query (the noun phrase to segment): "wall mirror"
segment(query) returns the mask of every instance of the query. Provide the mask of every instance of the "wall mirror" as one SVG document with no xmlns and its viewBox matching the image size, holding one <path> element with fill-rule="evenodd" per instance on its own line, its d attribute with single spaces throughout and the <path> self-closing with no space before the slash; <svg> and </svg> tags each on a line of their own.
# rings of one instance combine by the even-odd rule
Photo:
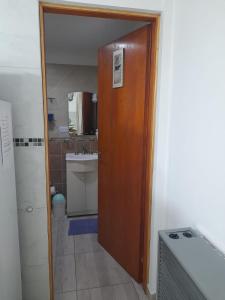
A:
<svg viewBox="0 0 225 300">
<path fill-rule="evenodd" d="M 85 92 L 73 92 L 68 94 L 68 105 L 69 127 L 69 131 L 70 135 L 95 135 L 97 127 L 97 96 L 95 93 Z"/>
</svg>

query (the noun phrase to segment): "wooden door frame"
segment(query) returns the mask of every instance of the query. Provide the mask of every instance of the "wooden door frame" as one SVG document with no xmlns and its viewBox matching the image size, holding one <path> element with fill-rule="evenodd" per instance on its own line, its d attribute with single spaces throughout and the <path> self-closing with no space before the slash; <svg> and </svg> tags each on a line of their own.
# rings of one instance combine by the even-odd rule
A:
<svg viewBox="0 0 225 300">
<path fill-rule="evenodd" d="M 159 38 L 160 20 L 160 14 L 136 11 L 123 10 L 88 6 L 78 6 L 75 4 L 56 4 L 44 2 L 40 2 L 39 6 L 40 20 L 40 33 L 41 55 L 42 79 L 44 118 L 45 157 L 46 183 L 47 211 L 48 219 L 48 239 L 49 271 L 50 293 L 50 300 L 54 299 L 53 269 L 52 248 L 52 244 L 51 203 L 51 199 L 49 183 L 50 183 L 49 161 L 48 152 L 48 111 L 47 90 L 45 52 L 44 13 L 65 14 L 69 15 L 118 19 L 151 22 L 152 25 L 150 34 L 151 44 L 148 62 L 146 67 L 148 80 L 146 87 L 146 94 L 145 125 L 144 156 L 145 165 L 143 177 L 142 203 L 143 207 L 142 211 L 143 215 L 142 234 L 143 272 L 143 286 L 146 292 L 148 291 L 147 286 L 149 277 L 150 249 L 151 210 L 152 204 L 152 190 L 153 168 L 154 146 L 155 124 L 156 98 L 157 64 Z"/>
</svg>

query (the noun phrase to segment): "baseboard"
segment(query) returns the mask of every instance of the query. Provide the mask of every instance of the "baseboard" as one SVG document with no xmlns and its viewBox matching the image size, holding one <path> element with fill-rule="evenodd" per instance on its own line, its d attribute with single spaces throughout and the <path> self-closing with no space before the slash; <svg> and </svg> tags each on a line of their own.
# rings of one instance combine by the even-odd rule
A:
<svg viewBox="0 0 225 300">
<path fill-rule="evenodd" d="M 156 300 L 156 294 L 152 294 L 151 296 L 150 294 L 150 300 Z"/>
<path fill-rule="evenodd" d="M 147 295 L 149 299 L 150 300 L 156 300 L 156 294 L 151 294 L 149 290 L 148 289 L 147 287 Z"/>
</svg>

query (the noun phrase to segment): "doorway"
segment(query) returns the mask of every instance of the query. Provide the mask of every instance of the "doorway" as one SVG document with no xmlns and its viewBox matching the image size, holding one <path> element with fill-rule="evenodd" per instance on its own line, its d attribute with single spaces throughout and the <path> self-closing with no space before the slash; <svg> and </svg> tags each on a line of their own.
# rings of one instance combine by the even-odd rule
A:
<svg viewBox="0 0 225 300">
<path fill-rule="evenodd" d="M 117 38 L 107 42 L 107 46 L 100 47 L 98 59 L 100 63 L 98 71 L 98 95 L 93 91 L 85 91 L 71 90 L 67 97 L 73 100 L 78 97 L 77 93 L 82 92 L 84 97 L 91 98 L 86 103 L 94 103 L 98 97 L 98 109 L 86 105 L 86 115 L 90 114 L 90 109 L 96 113 L 92 116 L 92 126 L 84 121 L 82 128 L 92 133 L 98 128 L 99 158 L 99 208 L 100 212 L 99 223 L 99 242 L 137 281 L 139 281 L 147 291 L 149 260 L 150 223 L 153 148 L 154 132 L 155 92 L 156 80 L 157 46 L 159 23 L 159 16 L 141 13 L 69 6 L 65 6 L 41 3 L 40 7 L 43 84 L 45 127 L 45 138 L 49 141 L 49 128 L 53 123 L 49 120 L 54 120 L 54 113 L 49 113 L 49 105 L 56 100 L 47 93 L 46 62 L 46 31 L 44 25 L 44 18 L 46 13 L 69 16 L 104 19 L 122 21 L 139 22 L 143 24 L 135 29 L 122 34 Z M 107 59 L 108 48 L 112 47 L 111 56 L 119 54 L 123 61 L 124 57 L 128 58 L 127 49 L 117 52 L 121 47 L 115 47 L 115 40 L 120 44 L 127 43 L 130 37 L 132 39 L 129 48 L 138 41 L 137 36 L 141 36 L 141 44 L 145 50 L 138 59 L 145 58 L 140 64 L 146 66 L 140 71 L 144 75 L 137 89 L 144 89 L 144 94 L 139 97 L 143 99 L 142 105 L 137 102 L 134 106 L 124 103 L 116 107 L 105 101 L 105 88 L 106 76 L 101 76 L 107 69 L 109 74 L 113 76 L 113 65 L 107 66 L 107 62 L 112 60 Z M 128 109 L 130 113 L 136 111 L 142 114 L 135 114 L 136 121 L 140 126 L 141 135 L 139 134 L 137 139 L 134 138 L 129 149 L 123 148 L 129 144 L 134 127 L 128 126 L 130 137 L 118 141 L 106 140 L 120 130 L 121 121 L 129 117 Z M 53 298 L 53 280 L 52 233 L 52 210 L 50 188 L 50 182 L 49 151 L 51 146 L 46 145 L 46 166 L 48 206 L 49 241 L 50 280 Z M 123 178 L 127 178 L 127 182 L 115 181 L 114 185 L 110 184 L 111 192 L 117 198 L 125 199 L 128 195 L 132 205 L 125 207 L 129 201 L 125 202 L 115 210 L 109 208 L 113 208 L 113 200 L 110 196 L 109 189 L 104 189 L 111 178 L 116 179 L 121 162 L 125 169 L 130 166 L 129 174 L 136 171 L 136 176 L 130 177 L 123 173 Z M 123 73 L 122 79 L 115 83 L 120 85 L 113 87 L 113 78 L 109 78 L 110 88 L 109 94 L 118 97 L 117 103 L 121 103 L 120 91 L 123 90 L 129 73 Z M 126 242 L 131 242 L 133 253 L 137 259 L 136 265 L 131 267 L 122 257 L 129 256 L 124 254 L 122 239 L 130 235 Z M 106 167 L 109 157 L 108 150 L 111 149 L 114 162 L 113 167 L 117 165 L 116 160 L 119 156 L 120 150 L 129 151 L 131 162 L 135 161 L 136 165 L 122 163 L 126 160 L 123 151 L 123 158 L 115 169 Z M 117 110 L 116 117 L 118 121 L 113 131 L 107 125 L 108 118 L 103 116 L 103 108 L 105 104 L 111 116 Z M 138 192 L 135 196 L 134 190 L 126 188 L 131 194 L 124 193 L 124 185 L 133 187 L 138 185 Z M 87 213 L 90 207 L 88 205 L 85 215 L 96 214 L 95 207 Z M 78 127 L 73 121 L 70 130 L 77 133 Z M 136 238 L 138 235 L 138 242 L 133 244 L 132 236 L 135 230 Z M 126 208 L 129 213 L 127 222 L 123 222 Z M 66 130 L 65 126 L 58 127 L 60 135 Z M 132 54 L 129 62 L 130 67 L 135 60 Z M 82 144 L 82 149 L 77 152 L 89 152 Z M 98 126 L 93 125 L 97 115 L 98 110 Z M 106 237 L 108 232 L 113 238 L 110 242 Z M 127 230 L 122 235 L 118 235 L 122 228 Z M 119 114 L 125 112 L 121 119 L 119 121 Z M 109 201 L 105 208 L 105 196 Z M 133 89 L 132 93 L 135 94 L 135 85 L 133 81 Z M 92 185 L 91 195 L 95 193 Z M 114 221 L 118 226 L 111 226 Z M 132 73 L 138 72 L 137 67 Z M 141 155 L 135 157 L 132 153 Z M 74 207 L 71 215 L 74 216 Z M 116 76 L 122 77 L 117 72 Z M 133 37 L 132 32 L 136 32 Z M 138 171 L 137 166 L 141 166 Z M 131 223 L 131 219 L 136 221 Z M 145 29 L 141 30 L 144 25 Z M 115 70 L 117 66 L 115 62 Z"/>
</svg>

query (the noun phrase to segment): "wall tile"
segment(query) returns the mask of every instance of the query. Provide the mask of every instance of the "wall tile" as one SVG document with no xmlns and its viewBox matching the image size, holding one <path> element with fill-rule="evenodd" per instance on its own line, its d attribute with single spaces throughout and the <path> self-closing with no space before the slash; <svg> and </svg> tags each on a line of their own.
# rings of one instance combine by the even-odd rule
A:
<svg viewBox="0 0 225 300">
<path fill-rule="evenodd" d="M 62 193 L 65 195 L 64 191 L 63 193 L 64 188 L 63 184 L 61 183 L 52 183 L 52 185 L 54 185 L 56 189 L 56 192 L 61 193 Z"/>
<path fill-rule="evenodd" d="M 51 170 L 50 174 L 50 178 L 51 185 L 55 186 L 57 191 L 66 195 L 66 161 L 65 159 L 66 153 L 73 152 L 77 152 L 79 153 L 83 151 L 83 145 L 90 153 L 97 152 L 98 144 L 96 137 L 90 137 L 78 137 L 67 139 L 66 140 L 62 138 L 52 139 L 49 142 L 49 148 L 50 170 Z M 58 161 L 60 157 L 61 162 Z"/>
<path fill-rule="evenodd" d="M 23 284 L 23 300 L 45 300 L 49 300 L 50 298 L 50 294 L 49 283 L 48 279 L 46 282 L 45 277 L 40 277 L 39 280 L 26 283 Z"/>
<path fill-rule="evenodd" d="M 43 105 L 41 73 L 39 69 L 17 68 L 6 68 L 0 67 L 0 95 L 2 100 L 9 101 L 12 105 L 13 129 L 14 137 L 35 137 L 33 136 L 43 137 L 44 133 L 43 118 Z"/>
<path fill-rule="evenodd" d="M 13 132 L 15 137 L 38 137 L 43 138 L 44 134 L 43 125 L 43 105 L 40 54 L 39 21 L 39 11 L 38 9 L 39 1 L 35 0 L 4 0 L 0 2 L 0 38 L 1 42 L 0 51 L 0 99 L 8 101 L 12 104 Z M 24 147 L 15 147 L 15 161 L 17 188 L 19 231 L 23 282 L 23 300 L 49 300 L 48 257 L 47 222 L 46 205 L 44 163 L 44 146 L 27 149 Z M 25 212 L 25 209 L 28 205 L 34 207 L 34 211 L 30 213 Z"/>
<path fill-rule="evenodd" d="M 75 144 L 73 140 L 71 138 L 70 141 L 66 143 L 66 146 L 65 143 L 63 148 L 64 154 L 66 154 L 66 152 L 73 152 L 77 149 L 75 149 Z"/>
<path fill-rule="evenodd" d="M 67 185 L 63 183 L 62 186 L 62 192 L 66 197 L 67 195 Z"/>
<path fill-rule="evenodd" d="M 45 156 L 44 147 L 14 147 L 15 155 L 15 163 L 16 179 L 17 195 L 18 209 L 24 209 L 28 206 L 35 208 L 47 207 L 46 196 L 46 188 L 45 165 Z"/>
<path fill-rule="evenodd" d="M 66 170 L 65 169 L 61 169 L 61 175 L 62 183 L 65 184 L 66 184 Z"/>
<path fill-rule="evenodd" d="M 63 168 L 62 163 L 61 155 L 50 155 L 49 158 L 50 160 L 49 161 L 50 169 L 53 170 L 61 170 Z"/>
<path fill-rule="evenodd" d="M 62 154 L 66 154 L 68 151 L 68 149 L 71 149 L 73 152 L 74 146 L 74 141 L 72 139 L 68 138 L 67 140 L 61 140 L 61 152 Z"/>
<path fill-rule="evenodd" d="M 58 141 L 50 141 L 49 143 L 49 147 L 48 151 L 49 149 L 49 154 L 52 155 L 60 155 L 61 153 L 61 143 Z"/>
<path fill-rule="evenodd" d="M 42 264 L 40 265 L 28 266 L 24 266 L 23 270 L 22 271 L 22 277 L 23 283 L 27 284 L 27 283 L 35 281 L 37 281 L 41 278 L 42 278 L 47 281 L 49 280 L 49 274 L 48 265 L 46 264 Z"/>
<path fill-rule="evenodd" d="M 23 296 L 23 300 L 28 299 L 26 300 L 37 299 L 48 300 L 49 298 L 49 290 L 47 284 L 45 284 L 49 282 L 49 275 L 48 264 L 42 264 L 42 265 L 23 267 L 22 276 Z"/>
<path fill-rule="evenodd" d="M 66 156 L 65 154 L 61 156 L 61 166 L 62 170 L 66 171 L 66 158 L 65 160 Z"/>
<path fill-rule="evenodd" d="M 46 208 L 38 208 L 29 213 L 25 210 L 18 210 L 19 227 L 20 243 L 21 255 L 22 269 L 23 271 L 24 266 L 33 266 L 37 265 L 48 264 L 48 246 L 47 223 L 47 213 Z"/>
<path fill-rule="evenodd" d="M 61 170 L 57 170 L 55 171 L 51 171 L 51 182 L 54 183 L 52 182 L 57 183 L 62 183 L 62 174 Z"/>
</svg>

